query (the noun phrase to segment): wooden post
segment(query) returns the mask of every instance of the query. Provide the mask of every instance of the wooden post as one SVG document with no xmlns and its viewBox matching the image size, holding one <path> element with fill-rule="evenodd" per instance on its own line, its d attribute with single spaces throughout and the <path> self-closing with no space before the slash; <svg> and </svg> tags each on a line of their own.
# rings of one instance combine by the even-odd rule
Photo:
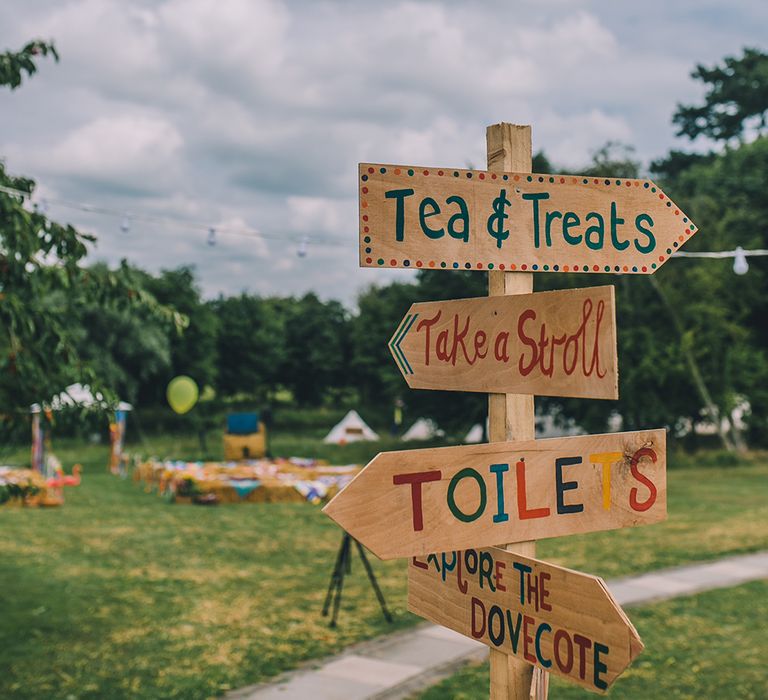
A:
<svg viewBox="0 0 768 700">
<path fill-rule="evenodd" d="M 489 441 L 522 440 L 533 439 L 535 435 L 534 400 L 533 395 L 503 394 L 489 394 L 488 427 Z M 532 167 L 532 150 L 531 127 L 502 123 L 488 126 L 486 134 L 488 171 L 530 172 Z M 502 652 L 490 649 L 490 700 L 530 700 L 534 667 Z M 489 296 L 523 294 L 533 292 L 533 273 L 519 272 L 489 271 Z M 535 541 L 499 545 L 504 546 L 509 550 L 528 557 L 535 557 Z"/>
</svg>

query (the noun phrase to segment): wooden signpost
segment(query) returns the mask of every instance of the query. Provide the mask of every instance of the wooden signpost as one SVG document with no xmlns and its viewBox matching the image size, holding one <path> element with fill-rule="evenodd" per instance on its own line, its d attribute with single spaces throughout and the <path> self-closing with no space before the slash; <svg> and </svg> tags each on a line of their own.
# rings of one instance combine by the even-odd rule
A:
<svg viewBox="0 0 768 700">
<path fill-rule="evenodd" d="M 657 185 L 649 180 L 486 171 L 363 163 L 359 165 L 360 217 L 360 259 L 362 267 L 387 267 L 558 272 L 623 273 L 653 273 L 697 230 L 691 221 Z"/>
<path fill-rule="evenodd" d="M 614 295 L 612 285 L 574 290 L 543 292 L 523 295 L 479 298 L 412 304 L 389 343 L 390 351 L 410 388 L 503 393 L 524 393 L 541 395 L 618 399 L 618 383 Z"/>
<path fill-rule="evenodd" d="M 490 647 L 568 679 L 590 690 L 604 693 L 644 647 L 636 630 L 611 595 L 602 579 L 495 548 L 452 551 L 426 557 L 414 557 L 408 566 L 408 609 L 427 619 L 482 642 Z"/>
<path fill-rule="evenodd" d="M 379 453 L 323 511 L 377 556 L 386 559 L 509 542 L 531 540 L 659 522 L 666 518 L 665 430 L 657 430 L 451 447 Z"/>
<path fill-rule="evenodd" d="M 360 263 L 363 267 L 489 271 L 489 298 L 413 304 L 390 341 L 390 349 L 409 387 L 489 392 L 489 444 L 380 454 L 323 510 L 382 559 L 409 555 L 409 609 L 490 645 L 490 700 L 546 700 L 550 671 L 598 692 L 605 691 L 643 648 L 636 632 L 600 579 L 535 560 L 535 539 L 659 522 L 666 517 L 665 430 L 534 440 L 534 395 L 618 398 L 614 290 L 606 287 L 533 294 L 533 272 L 654 273 L 697 229 L 684 212 L 651 180 L 531 174 L 531 136 L 529 127 L 498 123 L 487 129 L 488 171 L 363 163 L 359 165 Z M 505 548 L 475 549 L 503 543 Z"/>
</svg>

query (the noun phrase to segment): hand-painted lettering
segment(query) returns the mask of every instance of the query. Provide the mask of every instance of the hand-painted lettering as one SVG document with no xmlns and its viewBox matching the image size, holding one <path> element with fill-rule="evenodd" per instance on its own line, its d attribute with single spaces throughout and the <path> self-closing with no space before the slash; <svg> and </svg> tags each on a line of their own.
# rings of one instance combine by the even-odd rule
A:
<svg viewBox="0 0 768 700">
<path fill-rule="evenodd" d="M 439 481 L 441 478 L 441 470 L 432 470 L 430 471 L 418 472 L 403 474 L 398 474 L 393 476 L 393 484 L 398 485 L 411 484 L 412 518 L 414 532 L 423 530 L 422 493 L 422 484 L 434 481 Z"/>
<path fill-rule="evenodd" d="M 629 497 L 630 505 L 633 510 L 641 512 L 646 511 L 653 506 L 657 497 L 657 490 L 655 484 L 646 476 L 639 471 L 639 462 L 642 457 L 649 457 L 654 464 L 657 460 L 657 456 L 654 450 L 647 448 L 641 448 L 634 453 L 630 461 L 630 468 L 632 476 L 648 488 L 649 494 L 647 498 L 642 502 L 638 500 L 638 491 L 637 487 L 633 487 L 630 491 Z"/>
<path fill-rule="evenodd" d="M 525 470 L 526 466 L 523 458 L 516 463 L 517 501 L 519 518 L 522 520 L 546 517 L 550 515 L 550 509 L 547 507 L 542 507 L 529 509 L 527 503 L 526 479 Z"/>
<path fill-rule="evenodd" d="M 385 193 L 385 199 L 396 199 L 395 234 L 396 241 L 401 242 L 404 240 L 405 221 L 405 209 L 404 204 L 405 198 L 414 195 L 414 189 L 401 189 L 399 190 L 392 190 Z"/>
</svg>

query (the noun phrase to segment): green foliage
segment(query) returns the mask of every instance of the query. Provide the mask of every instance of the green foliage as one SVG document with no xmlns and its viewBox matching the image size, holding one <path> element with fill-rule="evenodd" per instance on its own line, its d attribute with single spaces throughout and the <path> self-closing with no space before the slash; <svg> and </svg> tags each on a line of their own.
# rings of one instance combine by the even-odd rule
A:
<svg viewBox="0 0 768 700">
<path fill-rule="evenodd" d="M 164 270 L 156 277 L 142 272 L 145 288 L 162 304 L 173 309 L 188 320 L 180 332 L 171 333 L 168 339 L 171 363 L 157 376 L 157 381 L 151 387 L 143 383 L 141 397 L 145 401 L 164 401 L 165 391 L 168 382 L 175 376 L 186 375 L 194 379 L 202 391 L 205 386 L 214 386 L 218 375 L 218 350 L 217 346 L 218 322 L 214 308 L 203 300 L 192 268 L 183 266 L 172 270 Z"/>
<path fill-rule="evenodd" d="M 172 310 L 162 306 L 136 282 L 135 275 L 125 266 L 111 272 L 103 265 L 88 269 L 81 266 L 93 237 L 49 219 L 39 211 L 26 205 L 36 186 L 31 179 L 9 174 L 4 163 L 0 162 L 0 322 L 0 402 L 4 415 L 3 428 L 13 430 L 23 421 L 31 403 L 45 401 L 73 382 L 86 383 L 109 398 L 114 398 L 116 362 L 100 357 L 91 344 L 104 338 L 88 338 L 92 322 L 95 333 L 100 329 L 96 319 L 117 315 L 149 314 L 163 321 L 181 324 L 182 318 Z M 33 40 L 20 53 L 5 53 L 0 56 L 0 84 L 15 88 L 20 84 L 23 74 L 32 75 L 36 69 L 33 57 L 51 55 L 58 58 L 53 45 Z"/>
<path fill-rule="evenodd" d="M 79 381 L 82 368 L 78 365 L 74 340 L 68 317 L 71 295 L 86 293 L 81 285 L 82 271 L 77 265 L 86 253 L 86 245 L 92 238 L 48 219 L 39 212 L 31 211 L 24 206 L 24 196 L 0 192 L 0 356 L 0 403 L 6 411 L 26 411 L 30 404 L 52 395 L 73 381 Z M 0 185 L 31 194 L 35 185 L 30 179 L 10 176 L 0 162 Z"/>
<path fill-rule="evenodd" d="M 280 376 L 280 368 L 285 349 L 284 334 L 284 320 L 275 301 L 242 294 L 236 297 L 220 298 L 210 304 L 217 319 L 219 328 L 217 343 L 219 363 L 216 388 L 221 394 L 230 396 L 244 394 L 262 399 L 277 388 Z"/>
<path fill-rule="evenodd" d="M 395 282 L 384 287 L 370 287 L 358 296 L 358 313 L 350 322 L 350 342 L 352 350 L 350 362 L 350 378 L 360 397 L 361 402 L 366 406 L 377 407 L 381 413 L 391 416 L 395 399 L 401 397 L 408 403 L 411 399 L 410 392 L 400 374 L 388 349 L 388 343 L 398 325 L 412 303 L 419 300 L 419 293 L 416 285 Z"/>
<path fill-rule="evenodd" d="M 678 134 L 693 139 L 703 135 L 718 141 L 729 141 L 736 138 L 741 139 L 749 126 L 754 126 L 761 135 L 766 129 L 766 113 L 768 109 L 768 54 L 754 48 L 745 48 L 742 57 L 727 56 L 722 64 L 708 68 L 699 64 L 691 75 L 707 86 L 704 103 L 700 105 L 679 105 L 673 117 L 673 122 L 678 128 Z"/>
<path fill-rule="evenodd" d="M 20 87 L 25 73 L 29 78 L 38 70 L 35 61 L 36 57 L 52 55 L 56 61 L 60 60 L 58 54 L 52 42 L 47 42 L 40 40 L 29 41 L 19 52 L 5 52 L 0 54 L 0 86 L 9 86 L 12 90 Z"/>
<path fill-rule="evenodd" d="M 663 276 L 659 276 L 686 329 L 686 341 L 697 355 L 717 404 L 727 411 L 744 395 L 753 407 L 749 420 L 752 439 L 764 443 L 768 417 L 768 329 L 764 321 L 768 316 L 768 269 L 765 258 L 751 257 L 748 275 L 734 275 L 730 261 L 691 260 Z M 747 249 L 768 248 L 768 231 L 764 225 L 768 214 L 768 196 L 764 187 L 768 174 L 768 137 L 761 137 L 734 149 L 728 149 L 705 162 L 696 163 L 682 172 L 674 181 L 679 202 L 700 223 L 702 231 L 687 244 L 686 250 L 733 250 L 737 245 Z"/>
<path fill-rule="evenodd" d="M 159 377 L 165 378 L 171 371 L 171 340 L 178 336 L 176 329 L 183 327 L 187 321 L 176 312 L 163 316 L 157 312 L 157 303 L 137 305 L 106 303 L 102 300 L 89 298 L 80 300 L 70 317 L 70 322 L 79 332 L 78 351 L 83 363 L 91 367 L 102 383 L 121 398 L 135 403 L 140 399 L 140 389 L 157 389 Z M 129 299 L 145 285 L 147 275 L 123 263 L 117 270 L 111 271 L 103 264 L 92 265 L 88 271 L 90 276 L 106 280 L 113 276 L 120 278 L 129 289 Z M 151 297 L 144 296 L 145 303 Z"/>
<path fill-rule="evenodd" d="M 342 305 L 335 301 L 321 302 L 315 294 L 310 293 L 296 300 L 292 300 L 284 306 L 284 360 L 281 367 L 281 383 L 289 390 L 300 405 L 321 405 L 333 389 L 344 387 L 348 382 L 346 371 L 349 361 L 350 346 L 347 314 Z"/>
</svg>

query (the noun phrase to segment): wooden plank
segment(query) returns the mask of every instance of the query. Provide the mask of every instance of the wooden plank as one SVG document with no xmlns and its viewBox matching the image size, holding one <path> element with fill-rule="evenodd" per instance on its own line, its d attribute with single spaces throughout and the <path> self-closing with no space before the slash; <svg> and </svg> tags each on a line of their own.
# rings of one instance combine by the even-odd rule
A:
<svg viewBox="0 0 768 700">
<path fill-rule="evenodd" d="M 618 399 L 618 383 L 614 291 L 612 285 L 580 289 L 412 304 L 389 343 L 391 353 L 410 388 L 613 399 Z"/>
<path fill-rule="evenodd" d="M 639 635 L 601 579 L 497 548 L 471 549 L 413 558 L 409 565 L 408 609 L 420 616 L 482 642 L 489 647 L 572 681 L 590 690 L 603 693 L 609 688 L 643 648 Z"/>
<path fill-rule="evenodd" d="M 360 226 L 360 264 L 364 267 L 389 267 L 556 272 L 623 273 L 652 274 L 697 230 L 685 213 L 652 181 L 567 175 L 534 175 L 523 172 L 499 172 L 401 165 L 361 163 L 359 167 Z"/>
<path fill-rule="evenodd" d="M 515 542 L 660 522 L 666 517 L 666 476 L 665 431 L 655 430 L 379 453 L 324 509 L 325 513 L 382 559 L 411 556 L 463 548 L 489 546 L 499 542 Z"/>
<path fill-rule="evenodd" d="M 546 700 L 548 675 L 544 673 L 534 674 L 534 667 L 513 657 L 490 649 L 489 654 L 490 700 Z M 533 395 L 489 393 L 488 398 L 488 427 L 489 441 L 532 440 L 535 436 L 535 412 Z M 530 171 L 532 167 L 532 130 L 530 126 L 501 123 L 486 127 L 487 169 L 497 174 L 507 171 Z M 488 296 L 499 296 L 525 294 L 533 292 L 533 272 L 504 272 L 502 268 L 488 272 Z M 507 544 L 508 549 L 527 556 L 536 556 L 535 541 Z"/>
</svg>

